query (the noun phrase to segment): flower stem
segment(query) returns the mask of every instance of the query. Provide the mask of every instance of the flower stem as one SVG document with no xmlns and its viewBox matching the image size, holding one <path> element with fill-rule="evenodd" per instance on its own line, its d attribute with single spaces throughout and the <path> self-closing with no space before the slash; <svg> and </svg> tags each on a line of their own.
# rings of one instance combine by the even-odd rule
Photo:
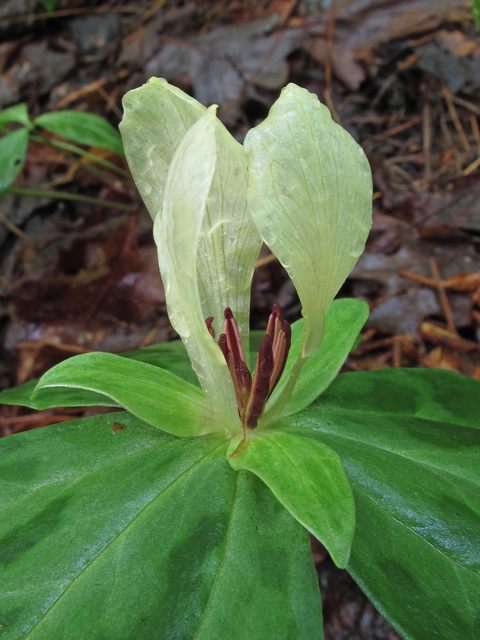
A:
<svg viewBox="0 0 480 640">
<path fill-rule="evenodd" d="M 124 211 L 132 211 L 136 209 L 135 205 L 130 205 L 109 201 L 99 199 L 87 196 L 51 190 L 32 189 L 15 187 L 9 187 L 6 191 L 15 195 L 58 199 L 65 200 L 70 200 L 87 203 L 104 207 L 112 208 Z"/>
</svg>

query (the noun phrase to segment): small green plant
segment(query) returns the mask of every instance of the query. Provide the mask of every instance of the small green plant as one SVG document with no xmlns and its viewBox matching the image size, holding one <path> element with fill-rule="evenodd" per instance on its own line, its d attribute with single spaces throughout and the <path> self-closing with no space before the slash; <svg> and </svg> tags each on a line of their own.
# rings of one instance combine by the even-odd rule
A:
<svg viewBox="0 0 480 640">
<path fill-rule="evenodd" d="M 70 110 L 56 111 L 43 114 L 32 120 L 29 116 L 26 103 L 21 103 L 0 111 L 0 178 L 0 198 L 4 195 L 5 191 L 11 187 L 25 162 L 29 141 L 31 140 L 48 144 L 63 152 L 78 155 L 123 175 L 127 175 L 120 167 L 100 157 L 72 144 L 42 136 L 40 131 L 44 130 L 82 145 L 94 146 L 108 150 L 123 156 L 123 146 L 119 133 L 106 120 L 95 114 Z"/>
<path fill-rule="evenodd" d="M 58 4 L 59 0 L 40 0 L 46 12 L 53 12 Z"/>
<path fill-rule="evenodd" d="M 311 93 L 289 84 L 263 123 L 249 132 L 242 148 L 209 109 L 162 80 L 154 79 L 124 98 L 125 115 L 121 128 L 127 158 L 140 192 L 152 216 L 170 321 L 183 340 L 123 354 L 88 353 L 65 360 L 36 381 L 0 393 L 0 401 L 42 409 L 55 406 L 109 406 L 124 410 L 7 437 L 1 442 L 0 621 L 5 639 L 105 638 L 271 640 L 322 639 L 321 603 L 307 532 L 322 541 L 339 567 L 346 567 L 375 605 L 406 639 L 478 640 L 480 629 L 480 382 L 444 371 L 399 369 L 337 375 L 367 317 L 369 308 L 362 300 L 333 299 L 364 248 L 371 221 L 372 176 L 362 150 Z M 249 299 L 253 269 L 263 239 L 291 276 L 301 299 L 303 319 L 289 326 L 275 305 L 265 333 L 249 332 Z"/>
<path fill-rule="evenodd" d="M 480 0 L 473 0 L 472 7 L 472 12 L 474 20 L 475 25 L 477 29 L 480 29 Z"/>
</svg>

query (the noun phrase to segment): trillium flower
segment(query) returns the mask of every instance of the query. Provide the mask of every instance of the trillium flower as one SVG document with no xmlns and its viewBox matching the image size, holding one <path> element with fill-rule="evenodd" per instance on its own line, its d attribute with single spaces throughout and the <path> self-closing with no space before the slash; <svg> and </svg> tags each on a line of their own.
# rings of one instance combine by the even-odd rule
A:
<svg viewBox="0 0 480 640">
<path fill-rule="evenodd" d="M 342 127 L 334 123 L 327 108 L 311 93 L 292 84 L 287 86 L 263 123 L 249 132 L 242 147 L 217 119 L 215 105 L 208 109 L 165 81 L 153 78 L 145 86 L 130 92 L 124 99 L 125 115 L 121 127 L 127 158 L 137 185 L 154 221 L 154 231 L 170 322 L 183 341 L 214 418 L 210 428 L 236 435 L 258 427 L 267 428 L 286 411 L 294 386 L 308 358 L 318 350 L 324 337 L 326 312 L 364 248 L 371 221 L 372 186 L 370 168 L 362 149 Z M 255 363 L 249 363 L 249 310 L 252 276 L 262 241 L 270 248 L 291 277 L 299 295 L 304 321 L 287 360 L 291 344 L 290 325 L 282 320 L 281 310 L 275 305 Z"/>
<path fill-rule="evenodd" d="M 124 98 L 125 115 L 121 128 L 128 163 L 152 218 L 170 322 L 181 337 L 201 387 L 191 384 L 185 350 L 175 343 L 164 345 L 154 354 L 142 349 L 122 356 L 104 353 L 85 353 L 56 365 L 38 381 L 32 401 L 37 409 L 58 405 L 55 386 L 68 389 L 61 406 L 98 405 L 121 407 L 139 419 L 183 440 L 185 450 L 196 451 L 203 443 L 227 458 L 229 472 L 243 470 L 258 475 L 285 508 L 326 546 L 338 566 L 347 566 L 355 525 L 355 504 L 339 455 L 327 444 L 305 434 L 309 408 L 336 376 L 369 312 L 364 300 L 333 300 L 362 251 L 371 223 L 372 181 L 364 153 L 347 132 L 332 121 L 329 111 L 311 93 L 292 84 L 285 88 L 264 122 L 247 134 L 244 146 L 235 141 L 216 116 L 216 107 L 207 108 L 164 81 L 153 79 Z M 262 242 L 266 243 L 290 275 L 301 301 L 303 318 L 290 327 L 275 304 L 257 353 L 250 360 L 249 309 L 252 276 Z M 169 346 L 179 359 L 177 371 L 166 356 Z M 322 414 L 321 403 L 313 408 Z"/>
</svg>

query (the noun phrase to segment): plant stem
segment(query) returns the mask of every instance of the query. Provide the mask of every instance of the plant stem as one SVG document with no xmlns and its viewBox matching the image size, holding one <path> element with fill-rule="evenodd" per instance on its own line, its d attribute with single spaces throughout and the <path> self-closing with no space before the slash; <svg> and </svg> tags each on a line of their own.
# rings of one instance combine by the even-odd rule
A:
<svg viewBox="0 0 480 640">
<path fill-rule="evenodd" d="M 128 211 L 132 211 L 136 209 L 135 205 L 130 205 L 109 201 L 99 199 L 87 196 L 51 190 L 28 189 L 28 188 L 9 187 L 6 191 L 15 195 L 35 197 L 50 198 L 65 200 L 70 200 L 92 204 L 104 207 L 114 208 L 119 210 Z"/>
<path fill-rule="evenodd" d="M 130 178 L 130 174 L 113 163 L 108 161 L 73 144 L 55 140 L 36 135 L 30 135 L 30 140 L 38 142 L 48 144 L 52 147 L 80 155 L 88 159 L 98 163 L 125 177 Z"/>
</svg>

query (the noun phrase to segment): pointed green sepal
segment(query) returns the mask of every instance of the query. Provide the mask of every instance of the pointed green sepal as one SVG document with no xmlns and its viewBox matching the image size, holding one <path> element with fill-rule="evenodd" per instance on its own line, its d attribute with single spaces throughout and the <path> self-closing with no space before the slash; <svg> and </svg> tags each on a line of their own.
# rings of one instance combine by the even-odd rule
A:
<svg viewBox="0 0 480 640">
<path fill-rule="evenodd" d="M 327 548 L 336 564 L 343 568 L 347 565 L 355 526 L 355 509 L 352 492 L 338 455 L 328 446 L 316 441 L 280 431 L 247 433 L 246 446 L 239 435 L 233 438 L 226 453 L 233 470 L 245 469 L 254 473 L 264 481 L 278 499 L 302 525 L 306 527 Z"/>
<path fill-rule="evenodd" d="M 169 433 L 182 437 L 192 437 L 214 432 L 224 432 L 224 428 L 207 403 L 202 391 L 166 370 L 141 362 L 106 353 L 88 353 L 73 357 L 55 366 L 42 376 L 36 386 L 34 395 L 41 389 L 55 387 L 64 387 L 94 392 L 104 395 L 118 405 L 144 421 Z"/>
</svg>

